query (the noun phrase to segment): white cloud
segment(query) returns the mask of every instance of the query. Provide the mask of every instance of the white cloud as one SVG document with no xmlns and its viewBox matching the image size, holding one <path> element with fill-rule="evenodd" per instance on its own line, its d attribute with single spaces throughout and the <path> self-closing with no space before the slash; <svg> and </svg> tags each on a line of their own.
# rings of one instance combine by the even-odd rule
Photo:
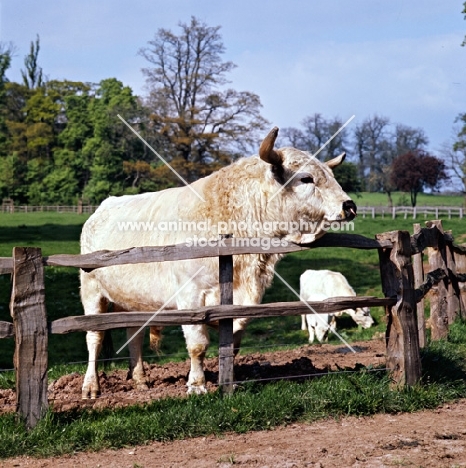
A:
<svg viewBox="0 0 466 468">
<path fill-rule="evenodd" d="M 459 112 L 463 112 L 466 99 L 466 81 L 462 81 L 462 68 L 458 66 L 458 59 L 464 51 L 458 46 L 461 40 L 456 33 L 426 38 L 407 38 L 391 40 L 341 43 L 329 42 L 314 44 L 300 54 L 288 57 L 279 65 L 273 55 L 247 53 L 242 56 L 240 66 L 235 72 L 234 82 L 260 95 L 264 106 L 264 113 L 273 123 L 283 126 L 298 126 L 302 118 L 318 111 L 328 117 L 338 115 L 344 119 L 355 113 L 360 120 L 376 113 L 390 117 L 392 121 L 424 128 L 435 146 L 448 137 L 454 118 Z"/>
</svg>

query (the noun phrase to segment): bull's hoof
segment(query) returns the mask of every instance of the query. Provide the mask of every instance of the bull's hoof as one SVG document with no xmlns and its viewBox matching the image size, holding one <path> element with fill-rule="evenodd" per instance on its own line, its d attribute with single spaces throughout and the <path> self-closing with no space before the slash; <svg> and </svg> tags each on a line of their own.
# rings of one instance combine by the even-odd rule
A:
<svg viewBox="0 0 466 468">
<path fill-rule="evenodd" d="M 188 384 L 187 386 L 188 386 L 187 394 L 190 395 L 192 394 L 199 395 L 207 393 L 207 391 L 205 387 L 205 385 L 192 385 Z"/>
<path fill-rule="evenodd" d="M 145 382 L 139 382 L 141 383 L 136 383 L 136 389 L 140 391 L 145 391 L 149 390 L 149 387 L 147 383 Z"/>
<path fill-rule="evenodd" d="M 91 399 L 95 399 L 99 397 L 101 393 L 100 390 L 100 386 L 97 380 L 91 379 L 87 380 L 87 382 L 85 378 L 85 380 L 82 387 L 82 399 L 84 400 Z"/>
<path fill-rule="evenodd" d="M 100 390 L 92 390 L 90 391 L 86 389 L 82 391 L 82 399 L 85 400 L 89 399 L 93 400 L 98 398 L 100 395 Z"/>
</svg>

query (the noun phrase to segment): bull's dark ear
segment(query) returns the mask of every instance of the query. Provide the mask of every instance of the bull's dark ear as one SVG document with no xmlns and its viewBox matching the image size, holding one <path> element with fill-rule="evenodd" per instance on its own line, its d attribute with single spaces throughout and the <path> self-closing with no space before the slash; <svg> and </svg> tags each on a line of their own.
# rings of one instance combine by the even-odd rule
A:
<svg viewBox="0 0 466 468">
<path fill-rule="evenodd" d="M 332 169 L 336 167 L 341 164 L 344 160 L 346 156 L 346 154 L 344 151 L 342 154 L 332 159 L 325 162 L 325 163 L 328 167 Z"/>
<path fill-rule="evenodd" d="M 260 157 L 263 161 L 276 166 L 282 164 L 282 157 L 280 153 L 274 149 L 274 144 L 278 134 L 278 127 L 274 127 L 264 139 L 260 145 L 259 154 Z"/>
</svg>

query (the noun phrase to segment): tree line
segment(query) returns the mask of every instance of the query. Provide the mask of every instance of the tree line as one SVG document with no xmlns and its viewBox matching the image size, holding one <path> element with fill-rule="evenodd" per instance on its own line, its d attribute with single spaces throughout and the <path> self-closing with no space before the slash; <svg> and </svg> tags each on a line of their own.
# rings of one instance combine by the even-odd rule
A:
<svg viewBox="0 0 466 468">
<path fill-rule="evenodd" d="M 193 16 L 188 23 L 179 22 L 178 34 L 162 27 L 139 53 L 148 63 L 142 71 L 146 77 L 147 96 L 136 96 L 131 89 L 116 78 L 105 79 L 98 83 L 49 79 L 40 66 L 40 37 L 33 40 L 24 61 L 21 83 L 9 81 L 7 76 L 15 51 L 13 44 L 0 44 L 0 198 L 10 198 L 21 204 L 76 204 L 80 198 L 85 203 L 97 204 L 110 195 L 133 194 L 181 185 L 181 179 L 190 182 L 202 177 L 240 157 L 255 154 L 260 141 L 271 125 L 262 115 L 260 96 L 248 91 L 238 91 L 230 87 L 228 75 L 236 65 L 223 59 L 224 49 L 219 26 L 211 27 Z M 344 122 L 339 118 L 326 118 L 318 112 L 303 118 L 300 128 L 281 128 L 279 142 L 280 146 L 292 146 L 315 153 L 319 159 L 326 160 L 346 151 L 350 160 L 337 169 L 335 175 L 344 189 L 350 192 L 369 191 L 386 192 L 390 204 L 392 191 L 401 190 L 411 193 L 411 201 L 415 205 L 417 193 L 427 188 L 435 189 L 448 177 L 445 162 L 427 152 L 428 139 L 423 130 L 398 123 L 392 124 L 387 117 L 375 115 L 354 126 L 342 128 Z M 463 114 L 464 126 L 449 154 L 465 158 L 466 118 Z"/>
</svg>

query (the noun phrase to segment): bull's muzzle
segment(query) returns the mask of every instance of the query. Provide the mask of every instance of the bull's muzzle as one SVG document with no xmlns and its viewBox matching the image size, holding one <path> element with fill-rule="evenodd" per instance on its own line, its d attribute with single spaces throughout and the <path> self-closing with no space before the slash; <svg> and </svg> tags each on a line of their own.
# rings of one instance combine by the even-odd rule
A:
<svg viewBox="0 0 466 468">
<path fill-rule="evenodd" d="M 343 211 L 345 215 L 345 220 L 353 220 L 357 215 L 357 207 L 355 203 L 351 200 L 346 200 L 343 204 Z"/>
</svg>

